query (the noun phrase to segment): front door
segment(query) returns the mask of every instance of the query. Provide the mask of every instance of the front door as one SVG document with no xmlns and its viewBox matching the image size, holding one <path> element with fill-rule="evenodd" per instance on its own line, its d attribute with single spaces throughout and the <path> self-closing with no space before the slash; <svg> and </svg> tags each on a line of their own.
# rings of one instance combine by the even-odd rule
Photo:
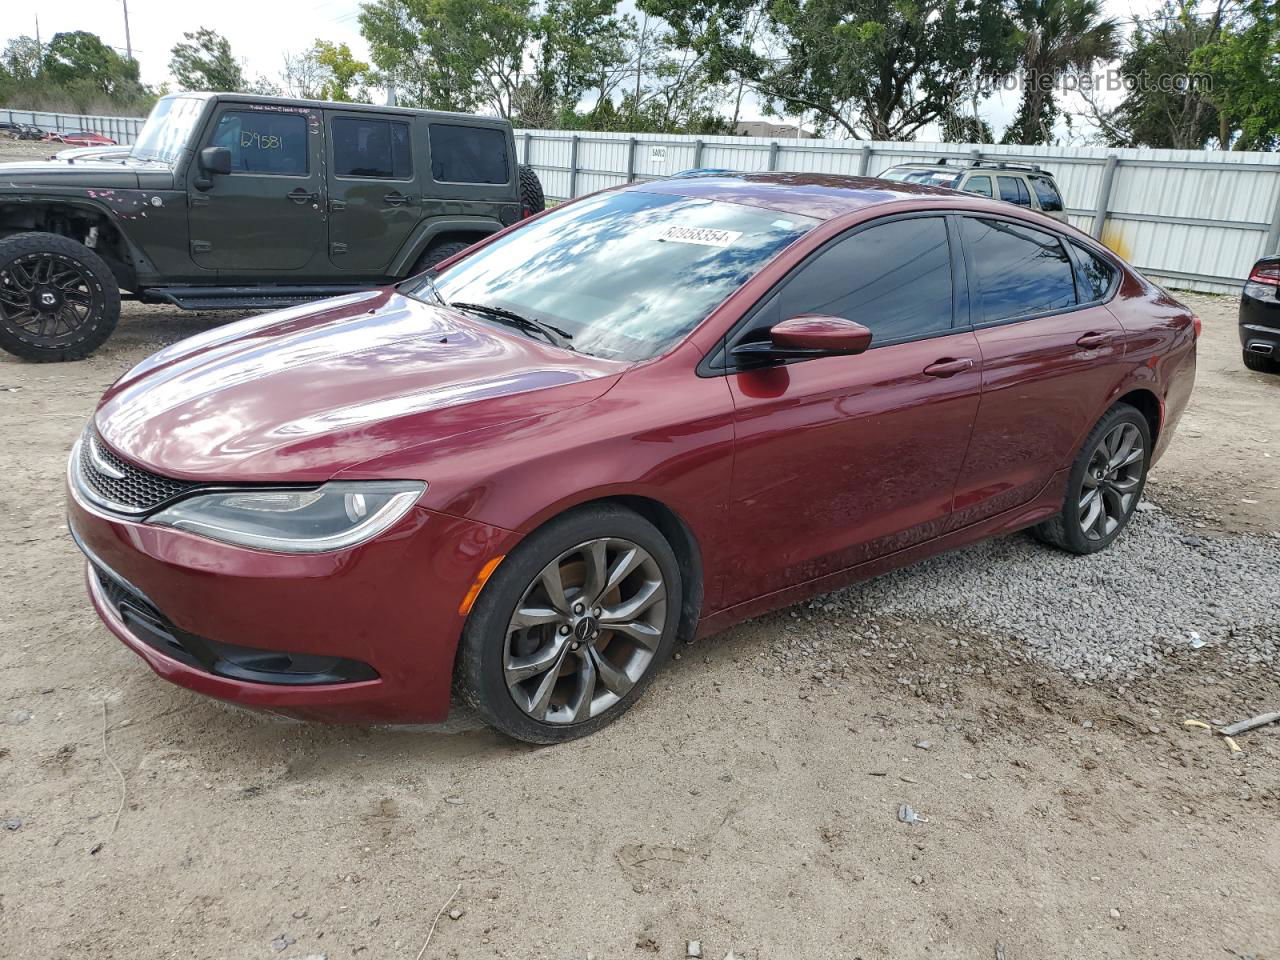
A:
<svg viewBox="0 0 1280 960">
<path fill-rule="evenodd" d="M 947 218 L 930 214 L 875 222 L 829 244 L 802 265 L 729 342 L 729 346 L 766 336 L 770 325 L 801 313 L 834 315 L 858 321 L 873 330 L 872 348 L 862 355 L 830 357 L 729 374 L 735 409 L 735 460 L 731 494 L 731 522 L 753 546 L 726 585 L 726 606 L 823 576 L 939 536 L 949 522 L 956 479 L 964 459 L 977 406 L 981 366 L 975 334 L 968 328 L 962 285 L 956 283 Z"/>
<path fill-rule="evenodd" d="M 352 112 L 326 111 L 330 154 L 330 184 L 329 257 L 335 268 L 382 276 L 421 218 L 422 188 L 417 171 L 425 162 L 415 163 L 410 117 Z"/>
<path fill-rule="evenodd" d="M 1095 258 L 1092 274 L 1075 268 L 1062 239 L 1052 232 L 998 217 L 960 216 L 972 293 L 972 312 L 983 362 L 982 396 L 969 453 L 957 487 L 955 527 L 976 522 L 1032 500 L 1060 470 L 1067 468 L 1103 402 L 1123 376 L 1124 329 L 1103 303 L 1117 278 L 1114 268 Z M 1081 248 L 1078 257 L 1093 257 Z"/>
<path fill-rule="evenodd" d="M 246 104 L 226 104 L 215 113 L 199 147 L 224 146 L 231 152 L 231 174 L 213 176 L 207 189 L 200 189 L 194 182 L 200 172 L 194 168 L 188 178 L 189 218 L 193 260 L 199 265 L 232 277 L 287 271 L 309 272 L 324 254 L 325 238 L 323 130 L 314 111 Z M 282 283 L 301 278 L 280 276 Z"/>
</svg>

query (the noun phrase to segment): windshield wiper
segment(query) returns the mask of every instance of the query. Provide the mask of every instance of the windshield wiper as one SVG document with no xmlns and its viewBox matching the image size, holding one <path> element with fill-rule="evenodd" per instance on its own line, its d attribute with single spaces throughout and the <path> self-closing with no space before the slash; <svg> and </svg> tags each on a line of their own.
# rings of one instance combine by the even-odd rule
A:
<svg viewBox="0 0 1280 960">
<path fill-rule="evenodd" d="M 568 332 L 543 321 L 528 317 L 502 307 L 480 304 L 455 301 L 447 305 L 453 308 L 486 314 L 525 331 L 539 334 L 551 344 L 570 350 L 575 350 L 570 342 L 574 336 Z"/>
</svg>

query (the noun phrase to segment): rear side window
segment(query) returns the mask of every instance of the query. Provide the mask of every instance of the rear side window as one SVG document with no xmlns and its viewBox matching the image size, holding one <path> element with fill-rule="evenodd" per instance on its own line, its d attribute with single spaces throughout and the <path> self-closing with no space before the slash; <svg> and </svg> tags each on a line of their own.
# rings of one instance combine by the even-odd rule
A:
<svg viewBox="0 0 1280 960">
<path fill-rule="evenodd" d="M 1030 180 L 1042 210 L 1047 211 L 1063 211 L 1063 205 L 1061 197 L 1054 183 L 1045 177 L 1038 177 L 1032 176 Z"/>
<path fill-rule="evenodd" d="M 993 197 L 991 178 L 985 175 L 971 177 L 964 186 L 964 191 L 987 197 Z"/>
<path fill-rule="evenodd" d="M 308 138 L 307 122 L 303 115 L 263 111 L 227 111 L 221 115 L 210 142 L 210 146 L 222 146 L 230 149 L 232 172 L 284 175 L 306 175 L 308 171 Z"/>
<path fill-rule="evenodd" d="M 962 230 L 969 269 L 978 281 L 977 312 L 982 324 L 1047 312 L 1072 306 L 1077 302 L 1072 264 L 1061 242 L 1055 235 L 1006 221 L 964 216 Z"/>
<path fill-rule="evenodd" d="M 1106 298 L 1118 274 L 1117 268 L 1092 252 L 1079 245 L 1072 243 L 1079 264 L 1078 275 L 1082 302 L 1090 302 Z"/>
<path fill-rule="evenodd" d="M 1030 196 L 1026 186 L 1020 177 L 998 176 L 998 181 L 1000 193 L 1000 200 L 1024 206 L 1030 206 Z"/>
<path fill-rule="evenodd" d="M 506 134 L 499 129 L 435 123 L 429 126 L 433 180 L 444 182 L 506 184 L 509 180 Z"/>
<path fill-rule="evenodd" d="M 952 279 L 950 254 L 945 221 L 939 217 L 917 217 L 871 227 L 835 243 L 818 254 L 790 280 L 780 294 L 781 319 L 808 313 L 838 316 L 860 322 L 872 330 L 874 344 L 942 332 L 952 327 Z"/>
<path fill-rule="evenodd" d="M 333 140 L 334 174 L 340 177 L 396 179 L 405 180 L 413 178 L 409 125 L 405 122 L 374 118 L 359 118 L 340 117 L 332 119 L 331 128 Z"/>
</svg>

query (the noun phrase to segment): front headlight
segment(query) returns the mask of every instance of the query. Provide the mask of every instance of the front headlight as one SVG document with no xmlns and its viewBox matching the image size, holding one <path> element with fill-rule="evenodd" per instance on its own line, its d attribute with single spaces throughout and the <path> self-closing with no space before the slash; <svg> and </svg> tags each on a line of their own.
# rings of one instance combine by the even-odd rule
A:
<svg viewBox="0 0 1280 960">
<path fill-rule="evenodd" d="M 180 501 L 148 518 L 146 522 L 182 529 L 220 541 L 268 551 L 291 553 L 315 553 L 348 548 L 377 536 L 403 517 L 426 489 L 426 483 L 409 481 L 330 482 L 314 490 L 249 489 L 196 495 Z"/>
</svg>

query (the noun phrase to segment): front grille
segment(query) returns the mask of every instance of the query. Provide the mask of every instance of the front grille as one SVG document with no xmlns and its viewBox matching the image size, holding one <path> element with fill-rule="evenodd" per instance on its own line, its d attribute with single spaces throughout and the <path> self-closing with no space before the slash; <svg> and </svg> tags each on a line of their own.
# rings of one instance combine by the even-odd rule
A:
<svg viewBox="0 0 1280 960">
<path fill-rule="evenodd" d="M 84 435 L 81 445 L 78 469 L 88 493 L 105 506 L 131 513 L 147 512 L 191 490 L 197 483 L 163 477 L 138 468 L 115 455 L 100 439 L 91 427 Z"/>
</svg>

